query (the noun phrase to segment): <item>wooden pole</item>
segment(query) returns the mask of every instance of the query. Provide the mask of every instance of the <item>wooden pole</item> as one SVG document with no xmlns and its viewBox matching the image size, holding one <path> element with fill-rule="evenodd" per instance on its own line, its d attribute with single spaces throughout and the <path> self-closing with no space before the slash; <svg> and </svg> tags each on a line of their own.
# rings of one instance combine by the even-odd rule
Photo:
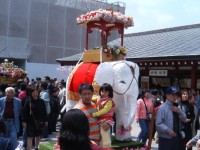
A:
<svg viewBox="0 0 200 150">
<path fill-rule="evenodd" d="M 191 87 L 189 88 L 193 89 L 194 88 L 195 89 L 197 85 L 197 65 L 195 64 L 192 65 L 191 74 Z"/>
<path fill-rule="evenodd" d="M 88 37 L 89 31 L 89 27 L 87 25 L 86 30 L 86 50 L 88 50 Z"/>
<path fill-rule="evenodd" d="M 124 25 L 121 30 L 122 30 L 121 37 L 121 46 L 125 45 L 124 44 Z"/>
<path fill-rule="evenodd" d="M 154 125 L 156 114 L 155 110 L 153 107 L 152 118 L 150 124 L 150 126 L 149 131 L 150 129 L 149 136 L 148 145 L 147 150 L 151 150 L 151 147 L 153 135 Z"/>
</svg>

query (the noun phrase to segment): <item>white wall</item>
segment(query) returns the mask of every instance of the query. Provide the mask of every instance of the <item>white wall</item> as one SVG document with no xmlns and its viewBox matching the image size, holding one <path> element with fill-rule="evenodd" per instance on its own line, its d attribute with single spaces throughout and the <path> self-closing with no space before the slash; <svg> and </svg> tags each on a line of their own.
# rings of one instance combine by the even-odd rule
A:
<svg viewBox="0 0 200 150">
<path fill-rule="evenodd" d="M 63 79 L 66 81 L 68 74 L 66 73 L 62 73 L 56 69 L 59 67 L 59 64 L 49 64 L 33 63 L 26 63 L 26 68 L 24 69 L 28 72 L 28 76 L 30 80 L 33 79 L 35 79 L 37 77 L 41 77 L 42 81 L 44 76 L 50 76 L 48 77 L 52 78 L 56 77 L 58 80 L 59 82 L 62 78 Z"/>
</svg>

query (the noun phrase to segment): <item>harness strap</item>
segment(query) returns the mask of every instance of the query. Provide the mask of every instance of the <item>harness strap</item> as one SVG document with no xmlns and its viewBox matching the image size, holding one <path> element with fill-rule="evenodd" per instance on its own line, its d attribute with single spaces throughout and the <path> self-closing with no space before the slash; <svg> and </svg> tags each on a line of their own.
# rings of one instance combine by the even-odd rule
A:
<svg viewBox="0 0 200 150">
<path fill-rule="evenodd" d="M 120 63 L 125 63 L 127 66 L 128 64 L 128 66 L 130 69 L 132 73 L 133 77 L 128 87 L 124 92 L 120 93 L 117 92 L 113 90 L 116 94 L 121 95 L 125 94 L 127 92 L 131 85 L 133 81 L 133 79 L 135 79 L 138 86 L 138 82 L 135 76 L 135 71 L 136 63 L 134 67 L 129 65 L 127 62 L 118 62 L 113 65 L 113 66 Z M 138 89 L 139 91 L 139 88 L 137 85 Z"/>
</svg>

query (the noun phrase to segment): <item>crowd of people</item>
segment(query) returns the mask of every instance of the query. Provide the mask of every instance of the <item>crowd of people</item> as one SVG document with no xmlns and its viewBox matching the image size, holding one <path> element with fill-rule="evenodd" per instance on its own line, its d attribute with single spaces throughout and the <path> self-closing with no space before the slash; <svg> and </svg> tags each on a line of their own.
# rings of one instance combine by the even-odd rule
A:
<svg viewBox="0 0 200 150">
<path fill-rule="evenodd" d="M 194 146 L 197 142 L 197 147 L 200 147 L 200 141 L 196 140 L 200 137 L 200 135 L 196 135 L 199 128 L 200 104 L 200 96 L 198 91 L 192 90 L 190 91 L 185 89 L 179 90 L 175 87 L 170 87 L 166 89 L 164 96 L 160 91 L 156 89 L 143 91 L 142 92 L 138 99 L 135 117 L 136 122 L 138 122 L 141 130 L 136 140 L 145 144 L 149 136 L 151 117 L 152 117 L 152 113 L 155 114 L 153 137 L 158 145 L 158 150 L 192 150 L 192 146 Z M 157 132 L 157 135 L 154 133 Z"/>
<path fill-rule="evenodd" d="M 79 149 L 85 150 L 85 148 L 93 150 L 109 149 L 111 145 L 110 129 L 114 124 L 113 118 L 115 104 L 112 99 L 113 95 L 113 91 L 112 86 L 106 83 L 100 88 L 98 100 L 95 105 L 92 100 L 94 90 L 92 85 L 85 83 L 81 84 L 79 88 L 79 92 L 81 99 L 74 108 L 74 111 L 70 112 L 65 112 L 61 111 L 65 103 L 66 92 L 64 79 L 58 82 L 54 79 L 52 80 L 46 75 L 42 81 L 40 77 L 30 82 L 27 77 L 22 80 L 14 87 L 5 84 L 1 84 L 0 107 L 0 126 L 1 128 L 0 133 L 3 139 L 0 143 L 0 148 L 10 150 L 17 148 L 18 144 L 18 137 L 22 135 L 23 141 L 23 149 L 31 150 L 33 147 L 35 150 L 39 149 L 40 140 L 48 138 L 49 134 L 56 131 L 56 125 L 59 115 L 61 115 L 61 126 L 56 149 Z M 72 145 L 73 139 L 80 143 L 80 145 Z M 78 120 L 67 120 L 74 117 Z M 70 129 L 71 133 L 64 132 Z M 83 112 L 81 114 L 76 108 Z M 72 133 L 75 135 L 67 135 Z"/>
<path fill-rule="evenodd" d="M 99 93 L 99 97 L 96 97 L 96 104 L 93 100 L 94 89 L 92 85 L 85 83 L 80 84 L 78 91 L 81 98 L 79 102 L 75 105 L 74 109 L 65 112 L 61 111 L 63 106 L 65 105 L 66 95 L 65 83 L 64 80 L 58 81 L 47 76 L 45 76 L 43 80 L 39 78 L 30 82 L 28 77 L 24 78 L 24 80 L 20 80 L 16 86 L 12 87 L 5 84 L 1 84 L 0 107 L 0 149 L 14 150 L 18 145 L 18 137 L 22 136 L 24 149 L 30 150 L 34 147 L 35 150 L 39 149 L 40 139 L 48 139 L 49 134 L 56 131 L 56 124 L 60 114 L 61 116 L 61 127 L 58 135 L 58 139 L 54 149 L 58 150 L 73 149 L 86 150 L 98 150 L 109 149 L 111 146 L 111 127 L 113 127 L 115 123 L 113 118 L 115 106 L 113 99 L 113 90 L 110 84 L 104 83 L 100 88 Z M 149 135 L 149 129 L 152 119 L 152 115 L 156 114 L 154 126 L 153 136 L 158 144 L 159 150 L 191 150 L 192 146 L 196 144 L 200 149 L 200 134 L 196 134 L 199 127 L 200 105 L 200 96 L 198 92 L 194 90 L 190 91 L 184 89 L 180 91 L 174 87 L 168 87 L 164 93 L 156 89 L 143 91 L 138 97 L 135 118 L 136 122 L 139 123 L 141 130 L 136 140 L 145 144 L 147 142 Z"/>
<path fill-rule="evenodd" d="M 4 124 L 1 127 L 1 132 L 6 138 L 10 138 L 9 150 L 17 148 L 18 144 L 18 137 L 22 136 L 23 142 L 23 148 L 29 150 L 33 148 L 33 147 L 37 150 L 39 147 L 40 139 L 47 140 L 49 135 L 56 131 L 56 125 L 60 112 L 62 106 L 66 95 L 66 91 L 65 88 L 66 84 L 64 80 L 58 81 L 56 79 L 52 79 L 51 80 L 49 76 L 45 76 L 44 79 L 38 78 L 34 81 L 33 78 L 30 82 L 28 77 L 26 77 L 22 80 L 18 81 L 17 85 L 13 86 L 5 84 L 1 84 L 0 87 L 1 94 L 0 95 L 0 114 L 1 120 Z"/>
</svg>

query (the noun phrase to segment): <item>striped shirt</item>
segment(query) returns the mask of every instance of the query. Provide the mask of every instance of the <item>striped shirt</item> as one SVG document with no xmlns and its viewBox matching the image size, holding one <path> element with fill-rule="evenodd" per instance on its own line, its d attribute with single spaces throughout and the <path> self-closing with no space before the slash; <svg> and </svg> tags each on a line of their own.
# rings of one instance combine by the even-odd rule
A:
<svg viewBox="0 0 200 150">
<path fill-rule="evenodd" d="M 74 108 L 79 109 L 83 111 L 87 117 L 89 121 L 90 130 L 89 137 L 91 140 L 97 143 L 101 142 L 100 141 L 100 128 L 98 124 L 98 119 L 94 117 L 92 117 L 92 114 L 97 111 L 96 105 L 95 104 L 91 102 L 91 105 L 85 105 L 82 101 L 81 99 L 75 106 Z"/>
</svg>

